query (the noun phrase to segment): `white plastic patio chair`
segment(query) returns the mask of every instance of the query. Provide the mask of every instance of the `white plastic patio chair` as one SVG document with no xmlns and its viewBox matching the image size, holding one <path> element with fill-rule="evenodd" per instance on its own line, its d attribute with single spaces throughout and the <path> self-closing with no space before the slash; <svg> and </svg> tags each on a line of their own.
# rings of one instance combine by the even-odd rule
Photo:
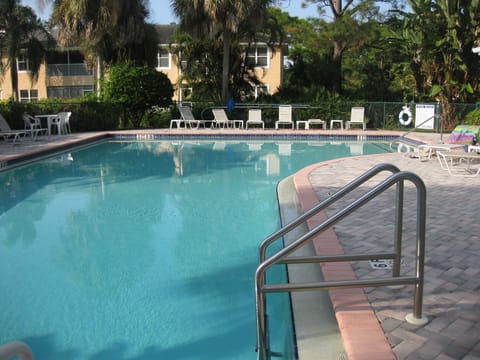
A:
<svg viewBox="0 0 480 360">
<path fill-rule="evenodd" d="M 32 137 L 36 137 L 38 135 L 43 133 L 45 135 L 47 134 L 48 130 L 47 128 L 42 128 L 40 119 L 27 114 L 26 114 L 22 116 L 22 118 L 24 122 L 25 130 L 29 132 Z"/>
<path fill-rule="evenodd" d="M 60 124 L 61 122 L 61 129 L 63 134 L 71 133 L 70 122 L 71 112 L 61 112 L 57 115 L 59 115 L 61 119 Z"/>
</svg>

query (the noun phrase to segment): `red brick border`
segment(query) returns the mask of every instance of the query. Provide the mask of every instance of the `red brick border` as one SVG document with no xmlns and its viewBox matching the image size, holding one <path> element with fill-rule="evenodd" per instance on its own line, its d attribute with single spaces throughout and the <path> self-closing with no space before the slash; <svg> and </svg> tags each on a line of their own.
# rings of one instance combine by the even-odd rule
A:
<svg viewBox="0 0 480 360">
<path fill-rule="evenodd" d="M 397 359 L 363 290 L 359 288 L 351 289 L 330 290 L 329 292 L 343 340 L 345 349 L 349 360 L 382 360 Z M 294 185 L 303 210 L 304 212 L 319 203 L 309 178 L 310 173 L 315 169 L 336 162 L 343 160 L 338 159 L 306 167 L 294 175 Z M 344 254 L 343 249 L 333 229 L 331 227 L 315 238 L 313 242 L 317 255 L 327 255 Z M 320 264 L 325 281 L 351 280 L 357 278 L 350 264 L 345 262 L 339 263 L 330 263 Z M 327 217 L 323 211 L 306 222 L 310 230 L 319 224 Z"/>
</svg>

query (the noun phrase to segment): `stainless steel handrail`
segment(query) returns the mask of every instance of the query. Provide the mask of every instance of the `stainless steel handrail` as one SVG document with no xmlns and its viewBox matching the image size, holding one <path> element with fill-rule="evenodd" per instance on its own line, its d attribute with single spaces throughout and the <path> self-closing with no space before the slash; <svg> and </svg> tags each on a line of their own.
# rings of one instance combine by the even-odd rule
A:
<svg viewBox="0 0 480 360">
<path fill-rule="evenodd" d="M 435 115 L 428 118 L 422 122 L 417 126 L 414 127 L 410 129 L 404 134 L 396 139 L 393 140 L 390 144 L 390 148 L 392 148 L 392 145 L 397 142 L 401 143 L 403 139 L 411 133 L 418 129 L 423 125 L 429 121 L 435 118 Z"/>
<path fill-rule="evenodd" d="M 266 302 L 265 293 L 274 292 L 286 292 L 341 288 L 385 286 L 389 285 L 410 284 L 415 285 L 413 314 L 407 315 L 407 321 L 412 323 L 423 324 L 428 321 L 422 316 L 424 267 L 425 247 L 426 191 L 424 183 L 417 175 L 409 172 L 396 172 L 341 210 L 336 213 L 289 245 L 261 262 L 255 273 L 256 312 L 257 328 L 257 344 L 258 358 L 262 360 L 269 359 L 268 337 L 266 319 Z M 397 185 L 396 197 L 394 253 L 304 257 L 288 258 L 287 256 L 312 239 L 321 232 L 329 228 L 389 188 L 393 185 Z M 394 260 L 393 278 L 387 279 L 352 280 L 347 281 L 265 285 L 265 271 L 274 264 L 287 263 L 311 263 L 340 261 L 367 260 L 367 258 L 390 258 Z M 417 216 L 416 231 L 417 242 L 416 275 L 412 277 L 400 277 L 401 239 L 403 215 L 403 186 L 405 179 L 410 181 L 417 187 Z M 337 199 L 351 191 L 366 180 L 360 181 L 360 179 L 369 178 L 380 171 L 376 166 L 333 195 Z M 265 250 L 267 245 L 272 242 L 273 235 L 284 234 L 288 232 L 281 229 L 263 241 L 260 257 L 265 256 Z M 309 217 L 313 216 L 314 211 L 309 211 L 300 217 L 302 221 L 296 220 L 286 225 L 291 231 L 294 227 L 293 222 L 297 225 L 305 221 L 305 214 L 309 213 Z M 334 203 L 330 198 L 313 208 L 319 212 L 318 208 L 324 208 L 324 203 Z M 394 172 L 399 169 L 382 164 L 381 169 L 388 169 Z"/>
<path fill-rule="evenodd" d="M 33 354 L 29 346 L 22 342 L 18 341 L 14 341 L 0 346 L 0 360 L 7 360 L 14 356 L 17 356 L 19 360 L 34 360 Z"/>
<path fill-rule="evenodd" d="M 264 239 L 260 246 L 260 263 L 264 261 L 266 257 L 266 251 L 269 245 L 308 220 L 317 214 L 361 185 L 383 171 L 389 171 L 393 173 L 400 172 L 399 168 L 391 164 L 383 163 L 375 166 L 358 177 L 318 204 L 284 226 Z"/>
</svg>

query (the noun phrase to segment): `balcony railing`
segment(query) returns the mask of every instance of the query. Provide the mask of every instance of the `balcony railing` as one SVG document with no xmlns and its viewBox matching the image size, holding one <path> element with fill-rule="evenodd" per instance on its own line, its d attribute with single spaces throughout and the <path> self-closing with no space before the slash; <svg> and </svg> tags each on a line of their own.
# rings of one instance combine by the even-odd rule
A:
<svg viewBox="0 0 480 360">
<path fill-rule="evenodd" d="M 93 70 L 89 70 L 83 63 L 77 64 L 47 64 L 47 76 L 89 76 L 93 76 L 94 74 Z"/>
</svg>

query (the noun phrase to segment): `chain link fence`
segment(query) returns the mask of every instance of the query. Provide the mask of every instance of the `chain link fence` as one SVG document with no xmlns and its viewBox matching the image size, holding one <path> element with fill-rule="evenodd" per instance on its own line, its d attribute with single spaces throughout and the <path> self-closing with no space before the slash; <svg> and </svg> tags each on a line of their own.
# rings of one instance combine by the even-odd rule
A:
<svg viewBox="0 0 480 360">
<path fill-rule="evenodd" d="M 333 120 L 350 120 L 351 107 L 361 106 L 365 107 L 365 118 L 368 129 L 407 130 L 419 126 L 416 117 L 417 105 L 428 105 L 435 108 L 434 123 L 432 130 L 438 132 L 449 132 L 458 124 L 464 123 L 468 114 L 477 109 L 479 114 L 480 104 L 471 104 L 451 103 L 447 104 L 429 103 L 378 102 L 352 102 L 340 100 L 311 105 L 307 104 L 291 104 L 293 108 L 293 120 L 319 119 L 328 121 Z M 23 127 L 22 114 L 27 113 L 36 115 L 64 111 L 72 111 L 73 126 L 75 131 L 89 131 L 112 130 L 129 127 L 124 118 L 120 104 L 109 104 L 104 102 L 92 101 L 69 102 L 65 99 L 58 102 L 51 100 L 35 103 L 22 103 L 0 102 L 0 113 L 8 120 L 12 127 Z M 246 120 L 248 116 L 248 109 L 261 109 L 266 128 L 274 128 L 274 124 L 278 117 L 278 108 L 280 104 L 252 103 L 236 103 L 233 109 L 227 109 L 229 118 Z M 169 127 L 170 119 L 180 118 L 175 105 L 165 109 L 154 109 L 145 115 L 145 121 L 140 125 L 144 128 L 158 128 Z M 187 103 L 192 107 L 195 117 L 199 119 L 213 119 L 211 109 L 221 107 L 211 103 Z M 405 113 L 405 106 L 410 110 Z"/>
</svg>

